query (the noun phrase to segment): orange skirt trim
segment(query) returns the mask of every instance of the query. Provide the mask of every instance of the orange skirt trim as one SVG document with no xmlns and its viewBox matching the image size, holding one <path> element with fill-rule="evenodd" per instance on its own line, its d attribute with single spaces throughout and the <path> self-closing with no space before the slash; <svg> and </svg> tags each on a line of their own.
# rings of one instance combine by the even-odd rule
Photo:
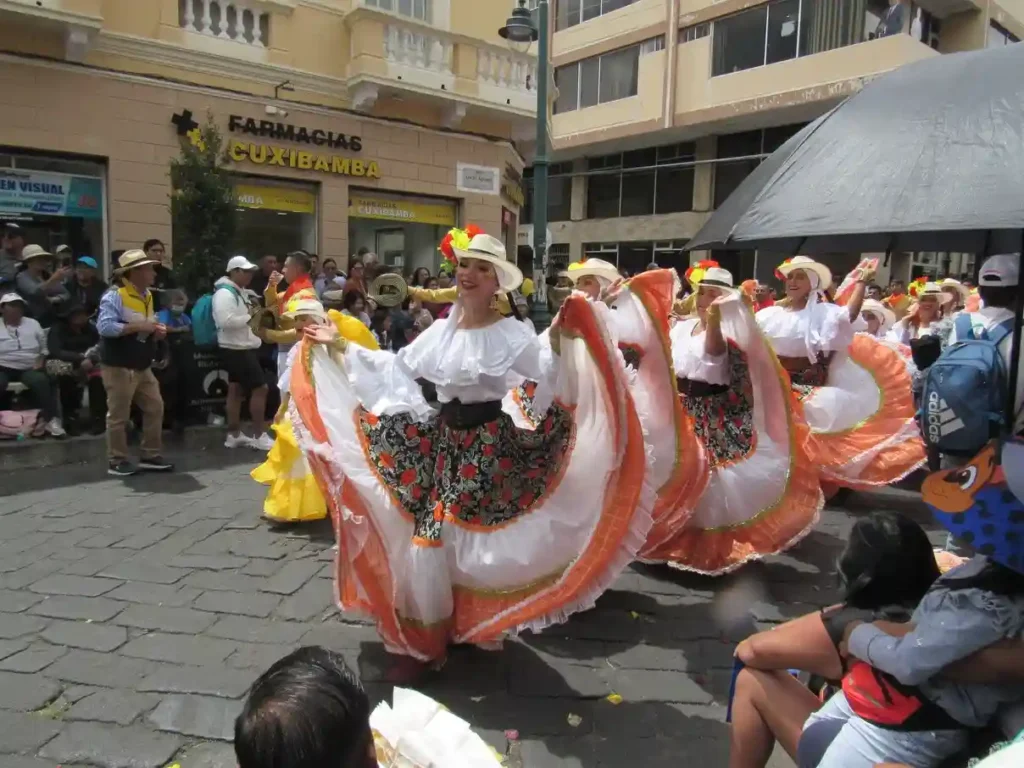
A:
<svg viewBox="0 0 1024 768">
<path fill-rule="evenodd" d="M 896 350 L 863 334 L 857 334 L 848 350 L 852 361 L 869 371 L 880 391 L 880 406 L 877 412 L 853 428 L 833 433 L 811 432 L 811 448 L 825 480 L 850 488 L 868 488 L 887 485 L 898 481 L 927 463 L 924 442 L 917 436 L 883 450 L 855 477 L 847 476 L 845 468 L 867 452 L 901 432 L 915 417 L 911 378 L 904 360 Z"/>
</svg>

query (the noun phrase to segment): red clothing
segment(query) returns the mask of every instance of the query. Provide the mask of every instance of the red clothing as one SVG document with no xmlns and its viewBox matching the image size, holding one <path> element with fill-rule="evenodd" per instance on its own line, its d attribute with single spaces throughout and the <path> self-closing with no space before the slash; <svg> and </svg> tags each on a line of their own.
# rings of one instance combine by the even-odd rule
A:
<svg viewBox="0 0 1024 768">
<path fill-rule="evenodd" d="M 299 292 L 305 290 L 312 291 L 315 295 L 315 290 L 311 279 L 309 275 L 303 275 L 290 284 L 280 300 L 279 305 L 279 311 L 282 312 L 286 311 L 288 302 Z"/>
</svg>

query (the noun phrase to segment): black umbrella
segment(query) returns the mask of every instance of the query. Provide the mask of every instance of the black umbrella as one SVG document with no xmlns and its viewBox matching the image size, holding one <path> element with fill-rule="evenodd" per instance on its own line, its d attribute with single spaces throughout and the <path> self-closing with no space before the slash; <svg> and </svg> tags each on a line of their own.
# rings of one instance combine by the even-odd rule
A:
<svg viewBox="0 0 1024 768">
<path fill-rule="evenodd" d="M 687 245 L 687 249 L 762 249 L 775 252 L 808 254 L 907 251 L 972 252 L 981 255 L 1022 251 L 1024 230 L 1024 43 L 988 50 L 938 56 L 904 66 L 869 83 L 864 89 L 797 133 L 750 174 Z M 1022 326 L 1019 295 L 1010 376 L 1007 423 L 1012 425 Z"/>
</svg>

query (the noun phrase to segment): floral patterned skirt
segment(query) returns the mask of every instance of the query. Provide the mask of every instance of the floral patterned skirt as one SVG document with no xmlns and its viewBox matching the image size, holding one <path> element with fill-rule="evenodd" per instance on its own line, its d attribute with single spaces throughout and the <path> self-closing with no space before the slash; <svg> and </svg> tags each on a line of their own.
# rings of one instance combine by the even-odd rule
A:
<svg viewBox="0 0 1024 768">
<path fill-rule="evenodd" d="M 572 412 L 556 404 L 538 421 L 537 430 L 518 429 L 508 415 L 502 412 L 497 419 L 473 428 L 459 429 L 448 426 L 438 417 L 426 422 L 413 422 L 407 414 L 376 416 L 362 409 L 358 416 L 364 450 L 368 460 L 399 506 L 415 520 L 414 538 L 419 544 L 439 546 L 445 519 L 477 526 L 499 526 L 538 506 L 557 483 L 574 442 L 575 430 Z"/>
<path fill-rule="evenodd" d="M 730 380 L 732 384 L 728 390 L 722 393 L 703 396 L 680 395 L 683 405 L 694 421 L 694 431 L 707 449 L 710 469 L 723 465 L 727 465 L 743 459 L 756 448 L 756 437 L 753 424 L 753 393 L 745 356 L 736 347 L 729 347 Z"/>
<path fill-rule="evenodd" d="M 512 391 L 512 396 L 513 400 L 518 406 L 525 417 L 531 424 L 536 425 L 540 424 L 545 418 L 545 414 L 539 411 L 534 404 L 538 383 L 533 381 L 527 380 Z"/>
</svg>

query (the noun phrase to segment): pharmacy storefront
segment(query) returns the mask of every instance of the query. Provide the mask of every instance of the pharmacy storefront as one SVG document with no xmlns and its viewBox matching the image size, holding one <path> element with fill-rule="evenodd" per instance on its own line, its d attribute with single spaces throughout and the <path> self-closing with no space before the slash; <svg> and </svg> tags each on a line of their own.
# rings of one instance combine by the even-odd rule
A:
<svg viewBox="0 0 1024 768">
<path fill-rule="evenodd" d="M 423 196 L 401 195 L 349 188 L 349 240 L 354 252 L 364 248 L 377 253 L 382 263 L 411 276 L 419 267 L 426 267 L 435 276 L 438 272 L 440 257 L 437 247 L 446 232 L 458 223 L 458 205 L 456 201 Z"/>
</svg>

